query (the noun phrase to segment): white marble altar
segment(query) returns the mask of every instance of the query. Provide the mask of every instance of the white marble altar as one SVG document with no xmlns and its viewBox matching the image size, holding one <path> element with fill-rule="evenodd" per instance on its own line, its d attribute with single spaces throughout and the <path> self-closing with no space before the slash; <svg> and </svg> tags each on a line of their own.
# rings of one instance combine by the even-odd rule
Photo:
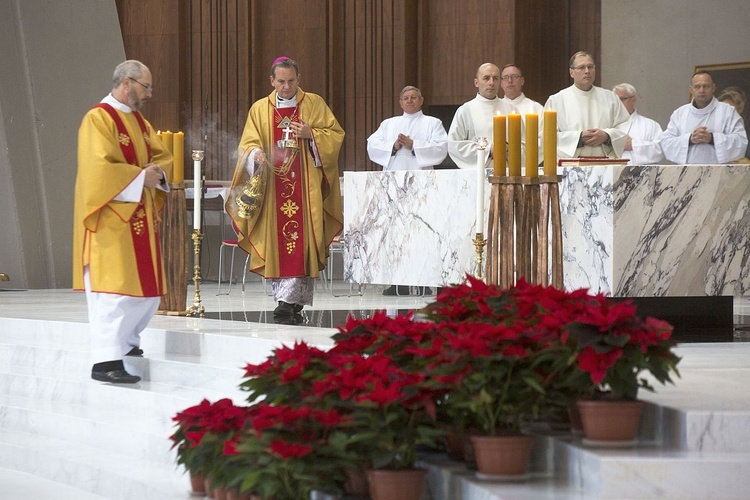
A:
<svg viewBox="0 0 750 500">
<path fill-rule="evenodd" d="M 344 244 L 344 277 L 347 282 L 436 286 L 464 281 L 465 273 L 474 273 L 476 266 L 476 253 L 472 241 L 476 234 L 475 211 L 477 184 L 475 170 L 430 170 L 426 171 L 344 172 Z M 485 191 L 485 208 L 489 205 L 489 187 Z"/>
<path fill-rule="evenodd" d="M 566 167 L 562 169 L 561 206 L 563 221 L 564 281 L 567 289 L 584 287 L 616 296 L 647 297 L 672 296 L 744 296 L 750 293 L 750 165 L 720 165 L 702 166 L 658 165 L 641 166 Z"/>
<path fill-rule="evenodd" d="M 566 289 L 584 288 L 617 296 L 750 296 L 750 165 L 657 166 L 562 167 L 558 172 L 564 177 L 560 187 L 563 224 L 564 276 Z M 474 214 L 476 184 L 473 170 L 437 170 L 393 172 L 345 172 L 344 182 L 347 195 L 344 202 L 345 279 L 351 282 L 434 286 L 461 281 L 466 272 L 474 273 L 477 259 L 472 241 L 475 233 Z"/>
</svg>

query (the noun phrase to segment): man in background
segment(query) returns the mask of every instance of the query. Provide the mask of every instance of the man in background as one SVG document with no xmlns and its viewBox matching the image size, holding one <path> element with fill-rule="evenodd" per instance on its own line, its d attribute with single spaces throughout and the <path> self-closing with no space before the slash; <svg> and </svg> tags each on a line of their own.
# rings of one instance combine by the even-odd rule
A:
<svg viewBox="0 0 750 500">
<path fill-rule="evenodd" d="M 691 79 L 690 90 L 692 98 L 691 102 L 682 106 L 673 112 L 666 130 L 661 138 L 661 146 L 666 159 L 677 164 L 725 164 L 744 157 L 748 144 L 748 140 L 742 119 L 733 106 L 720 102 L 714 97 L 715 85 L 710 74 L 705 71 L 697 71 Z"/>
<path fill-rule="evenodd" d="M 437 118 L 424 115 L 421 110 L 424 100 L 420 90 L 413 86 L 405 86 L 400 93 L 399 104 L 403 111 L 402 115 L 386 119 L 368 139 L 367 148 L 368 155 L 372 161 L 382 166 L 384 171 L 397 170 L 430 170 L 441 163 L 447 155 L 447 135 L 441 121 Z M 392 285 L 384 291 L 382 295 L 409 295 L 409 287 L 404 285 Z M 430 288 L 422 288 L 422 292 L 431 294 Z"/>
<path fill-rule="evenodd" d="M 628 164 L 633 165 L 644 165 L 657 164 L 664 159 L 659 140 L 663 131 L 661 127 L 656 121 L 641 115 L 636 111 L 637 93 L 635 87 L 628 83 L 622 83 L 614 86 L 613 91 L 619 98 L 630 115 L 631 119 L 631 125 L 627 135 L 624 150 L 622 157 L 631 159 Z"/>
<path fill-rule="evenodd" d="M 497 65 L 490 63 L 484 63 L 478 69 L 473 83 L 477 89 L 477 94 L 475 98 L 460 106 L 456 112 L 448 133 L 448 152 L 459 168 L 477 168 L 477 150 L 474 140 L 478 137 L 485 137 L 489 143 L 491 153 L 494 147 L 492 143 L 493 137 L 493 116 L 510 114 L 515 111 L 509 104 L 498 97 L 501 79 L 501 72 Z"/>
<path fill-rule="evenodd" d="M 559 158 L 572 158 L 584 156 L 592 156 L 620 158 L 624 150 L 629 123 L 629 114 L 615 94 L 608 90 L 595 86 L 596 66 L 592 56 L 586 52 L 579 51 L 569 59 L 569 73 L 573 81 L 572 85 L 549 97 L 544 109 L 557 111 L 558 141 L 557 149 Z M 544 125 L 540 122 L 540 131 Z"/>
</svg>

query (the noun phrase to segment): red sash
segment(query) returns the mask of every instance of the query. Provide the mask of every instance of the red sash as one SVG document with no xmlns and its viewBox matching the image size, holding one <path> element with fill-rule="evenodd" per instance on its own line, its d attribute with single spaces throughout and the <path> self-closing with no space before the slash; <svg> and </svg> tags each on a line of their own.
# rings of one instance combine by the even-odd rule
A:
<svg viewBox="0 0 750 500">
<path fill-rule="evenodd" d="M 154 269 L 154 261 L 151 250 L 149 224 L 145 207 L 141 200 L 129 221 L 141 288 L 144 297 L 155 297 L 163 295 L 160 242 L 157 225 L 154 232 L 157 269 Z M 132 165 L 138 166 L 134 145 L 125 125 L 118 113 L 110 104 L 100 103 L 94 108 L 100 108 L 106 111 L 114 121 L 118 132 L 118 141 L 126 161 Z M 147 164 L 151 159 L 150 136 L 145 121 L 139 112 L 133 110 L 133 114 L 137 121 L 147 148 L 148 159 Z"/>
<path fill-rule="evenodd" d="M 275 168 L 274 178 L 275 190 L 275 209 L 277 224 L 276 228 L 279 259 L 279 277 L 306 277 L 305 257 L 306 249 L 304 230 L 303 197 L 304 182 L 302 172 L 301 153 L 296 155 L 288 170 L 280 169 L 285 159 L 289 157 L 292 151 L 276 148 L 276 144 L 283 136 L 283 127 L 279 127 L 284 117 L 288 117 L 291 121 L 299 121 L 296 113 L 298 108 L 275 108 L 275 114 L 273 140 L 273 164 Z"/>
</svg>

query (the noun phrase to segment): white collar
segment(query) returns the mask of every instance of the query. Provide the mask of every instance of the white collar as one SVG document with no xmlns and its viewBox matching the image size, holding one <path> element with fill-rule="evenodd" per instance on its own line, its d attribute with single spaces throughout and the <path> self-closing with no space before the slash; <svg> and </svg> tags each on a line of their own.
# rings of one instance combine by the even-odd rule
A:
<svg viewBox="0 0 750 500">
<path fill-rule="evenodd" d="M 132 113 L 133 110 L 125 104 L 119 101 L 110 93 L 106 96 L 99 102 L 104 103 L 110 105 L 119 111 L 126 113 Z"/>
</svg>

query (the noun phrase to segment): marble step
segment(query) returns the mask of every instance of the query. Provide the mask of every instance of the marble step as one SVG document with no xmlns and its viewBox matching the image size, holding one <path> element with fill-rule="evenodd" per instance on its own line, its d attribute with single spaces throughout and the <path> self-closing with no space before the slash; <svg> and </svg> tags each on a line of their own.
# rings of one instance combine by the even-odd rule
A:
<svg viewBox="0 0 750 500">
<path fill-rule="evenodd" d="M 0 483 L 7 498 L 18 498 L 22 491 L 24 498 L 66 500 L 106 500 L 105 497 L 84 491 L 78 488 L 54 481 L 49 480 L 23 472 L 0 467 Z"/>
<path fill-rule="evenodd" d="M 189 479 L 173 464 L 160 464 L 144 460 L 140 457 L 89 446 L 64 439 L 4 429 L 0 430 L 0 467 L 19 471 L 52 481 L 75 486 L 80 489 L 109 499 L 128 500 L 183 500 L 189 496 Z"/>
</svg>

